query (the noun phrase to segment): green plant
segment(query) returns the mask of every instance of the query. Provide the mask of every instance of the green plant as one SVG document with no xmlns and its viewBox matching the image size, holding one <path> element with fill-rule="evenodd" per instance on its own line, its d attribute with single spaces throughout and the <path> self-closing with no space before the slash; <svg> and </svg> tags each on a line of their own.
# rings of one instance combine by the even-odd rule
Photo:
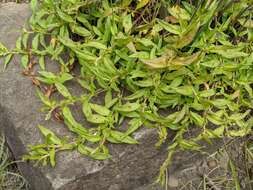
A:
<svg viewBox="0 0 253 190">
<path fill-rule="evenodd" d="M 38 126 L 45 138 L 45 144 L 30 147 L 30 153 L 23 159 L 39 161 L 46 165 L 50 160 L 51 165 L 55 166 L 55 152 L 77 149 L 80 153 L 95 159 L 107 159 L 111 156 L 105 142 L 135 144 L 139 143 L 130 135 L 143 126 L 153 128 L 157 128 L 160 139 L 156 146 L 168 141 L 167 134 L 169 130 L 175 131 L 176 135 L 170 143 L 168 150 L 168 156 L 161 168 L 158 180 L 164 185 L 165 179 L 165 172 L 175 151 L 180 150 L 201 150 L 200 140 L 205 140 L 210 143 L 213 138 L 244 136 L 250 132 L 253 124 L 252 112 L 253 54 L 252 49 L 253 35 L 252 0 L 200 0 L 196 1 L 148 0 L 135 1 L 131 0 L 56 0 L 43 0 L 39 6 L 37 0 L 31 0 L 31 8 L 33 13 L 29 21 L 30 29 L 25 29 L 22 35 L 17 41 L 14 52 L 22 55 L 21 64 L 25 69 L 24 73 L 30 77 L 38 88 L 38 96 L 44 104 L 43 111 L 47 112 L 46 120 L 53 116 L 63 121 L 76 138 L 68 139 L 59 137 L 50 130 L 42 126 Z M 72 107 L 82 103 L 82 109 L 85 119 L 94 127 L 87 127 L 76 121 L 71 111 Z M 65 84 L 71 81 L 77 83 L 84 89 L 84 93 L 79 96 L 73 95 Z M 45 58 L 49 58 L 58 64 L 60 69 L 58 73 L 48 72 Z M 124 120 L 129 120 L 127 131 L 121 133 L 118 129 Z M 36 75 L 32 74 L 33 66 L 38 63 L 41 69 Z M 57 100 L 52 97 L 51 93 L 60 93 L 63 100 Z M 98 96 L 103 97 L 105 102 L 98 104 L 93 101 Z M 199 131 L 192 136 L 186 137 L 187 130 L 195 130 Z M 9 62 L 13 53 L 7 55 L 5 65 Z M 80 67 L 77 73 L 72 70 L 74 66 Z M 3 48 L 3 56 L 8 52 Z M 169 112 L 161 113 L 173 109 L 173 113 Z"/>
<path fill-rule="evenodd" d="M 27 183 L 25 179 L 17 172 L 17 169 L 15 165 L 15 162 L 12 162 L 10 158 L 10 153 L 7 147 L 6 146 L 5 138 L 1 136 L 0 141 L 0 188 L 1 190 L 5 190 L 12 189 L 19 190 L 23 189 L 23 190 L 27 189 Z"/>
</svg>

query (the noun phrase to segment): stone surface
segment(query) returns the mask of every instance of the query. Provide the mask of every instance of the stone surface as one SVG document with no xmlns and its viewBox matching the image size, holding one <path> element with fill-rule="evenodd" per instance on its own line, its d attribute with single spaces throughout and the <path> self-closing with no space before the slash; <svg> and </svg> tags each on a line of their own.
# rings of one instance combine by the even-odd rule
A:
<svg viewBox="0 0 253 190">
<path fill-rule="evenodd" d="M 166 145 L 157 150 L 154 145 L 157 141 L 157 136 L 155 131 L 151 129 L 143 129 L 134 135 L 141 143 L 138 145 L 111 145 L 110 148 L 113 156 L 111 160 L 103 161 L 95 161 L 85 157 L 76 152 L 65 152 L 57 155 L 57 164 L 56 168 L 44 167 L 40 168 L 36 167 L 29 163 L 19 163 L 19 168 L 31 185 L 32 189 L 37 190 L 159 190 L 161 188 L 152 184 L 158 174 L 160 166 L 166 156 Z M 39 100 L 36 96 L 34 87 L 29 79 L 23 76 L 19 64 L 19 58 L 15 57 L 5 72 L 0 71 L 0 126 L 7 138 L 7 141 L 16 159 L 20 159 L 26 152 L 27 145 L 41 142 L 41 136 L 36 126 L 40 124 L 47 126 L 61 136 L 70 135 L 64 126 L 54 121 L 44 121 L 45 115 L 39 112 L 41 105 Z M 28 5 L 11 3 L 0 4 L 0 41 L 10 48 L 14 47 L 16 40 L 20 33 L 20 30 L 24 24 L 30 13 Z M 203 155 L 190 152 L 181 152 L 174 157 L 173 164 L 169 169 L 168 176 L 173 175 L 173 178 L 178 180 L 176 185 L 174 179 L 173 189 L 185 183 L 189 180 L 199 176 L 198 170 L 203 164 Z M 78 88 L 74 85 L 70 86 L 72 92 L 78 93 Z M 215 145 L 208 149 L 209 152 L 215 151 L 219 147 Z M 2 64 L 0 64 L 0 70 L 2 70 Z M 82 122 L 82 117 L 78 119 Z"/>
<path fill-rule="evenodd" d="M 76 152 L 65 152 L 57 155 L 57 166 L 53 169 L 49 167 L 38 168 L 28 163 L 20 163 L 19 167 L 21 171 L 30 183 L 33 189 L 40 190 L 60 189 L 63 190 L 104 190 L 111 189 L 124 190 L 135 189 L 146 184 L 152 183 L 158 173 L 160 165 L 164 158 L 164 151 L 155 149 L 154 145 L 157 139 L 156 134 L 153 130 L 144 130 L 135 135 L 140 140 L 141 144 L 136 146 L 124 145 L 116 145 L 110 147 L 113 156 L 112 160 L 102 161 L 95 161 L 85 157 Z M 16 159 L 21 159 L 22 155 L 26 152 L 26 146 L 29 144 L 36 144 L 41 141 L 41 136 L 36 126 L 39 124 L 45 125 L 58 134 L 65 135 L 69 135 L 65 127 L 58 123 L 52 121 L 48 122 L 44 121 L 45 115 L 39 112 L 41 105 L 35 94 L 35 89 L 30 80 L 22 75 L 19 65 L 19 60 L 16 56 L 5 72 L 2 72 L 2 65 L 1 63 L 0 84 L 0 125 L 2 129 L 7 137 L 7 141 Z M 5 4 L 0 4 L 0 41 L 10 48 L 14 47 L 15 42 L 20 33 L 20 30 L 24 24 L 30 13 L 28 5 L 24 4 L 7 3 Z"/>
</svg>

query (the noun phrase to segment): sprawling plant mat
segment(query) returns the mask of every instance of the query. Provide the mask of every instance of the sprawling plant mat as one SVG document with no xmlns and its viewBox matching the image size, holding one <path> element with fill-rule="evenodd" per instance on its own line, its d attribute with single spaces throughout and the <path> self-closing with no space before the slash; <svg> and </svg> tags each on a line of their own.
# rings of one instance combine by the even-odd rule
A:
<svg viewBox="0 0 253 190">
<path fill-rule="evenodd" d="M 56 118 L 60 122 L 64 122 L 65 126 L 74 134 L 74 138 L 68 139 L 55 134 L 44 126 L 38 126 L 45 138 L 45 143 L 30 147 L 30 153 L 24 159 L 37 161 L 38 163 L 55 165 L 55 153 L 62 151 L 70 151 L 76 149 L 82 154 L 98 160 L 110 159 L 110 150 L 106 147 L 108 143 L 120 143 L 135 144 L 139 143 L 130 135 L 142 127 L 156 128 L 159 136 L 157 147 L 165 143 L 169 144 L 167 158 L 161 167 L 158 179 L 164 185 L 165 179 L 165 172 L 175 152 L 182 150 L 201 150 L 200 142 L 204 140 L 209 143 L 216 138 L 245 136 L 250 133 L 253 125 L 252 111 L 253 105 L 253 53 L 252 49 L 253 35 L 253 0 L 199 0 L 195 1 L 177 0 L 141 0 L 137 1 L 129 0 L 43 0 L 40 4 L 35 0 L 31 0 L 31 6 L 33 13 L 29 21 L 29 27 L 23 31 L 22 36 L 18 39 L 14 50 L 9 50 L 2 45 L 0 47 L 0 55 L 6 56 L 5 66 L 7 66 L 13 55 L 18 54 L 22 55 L 21 62 L 25 75 L 29 76 L 37 87 L 38 96 L 44 104 L 43 111 L 47 112 L 46 119 Z M 81 112 L 92 127 L 88 127 L 77 121 L 72 113 L 72 107 L 82 104 Z M 67 88 L 66 83 L 78 83 L 83 90 L 83 94 L 76 96 Z M 48 58 L 53 59 L 60 69 L 58 73 L 49 72 L 47 62 Z M 175 135 L 173 139 L 166 138 L 173 130 Z M 129 122 L 126 129 L 120 128 L 125 121 Z M 104 101 L 99 103 L 94 100 L 98 97 L 102 97 Z M 40 66 L 39 72 L 34 70 L 36 64 Z M 61 95 L 61 100 L 54 98 Z"/>
</svg>

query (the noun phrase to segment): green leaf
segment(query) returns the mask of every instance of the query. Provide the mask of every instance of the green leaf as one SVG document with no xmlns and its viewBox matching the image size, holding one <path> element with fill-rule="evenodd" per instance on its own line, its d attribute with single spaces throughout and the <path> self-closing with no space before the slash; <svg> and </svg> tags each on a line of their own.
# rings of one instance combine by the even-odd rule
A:
<svg viewBox="0 0 253 190">
<path fill-rule="evenodd" d="M 147 5 L 150 1 L 151 0 L 139 0 L 139 2 L 136 7 L 136 11 L 137 10 Z"/>
<path fill-rule="evenodd" d="M 244 57 L 248 56 L 248 54 L 240 50 L 242 49 L 239 48 L 223 46 L 214 46 L 209 49 L 209 52 L 214 53 L 216 53 L 226 58 L 231 59 L 240 57 Z"/>
<path fill-rule="evenodd" d="M 169 49 L 160 57 L 148 60 L 141 59 L 141 61 L 152 68 L 158 69 L 167 68 L 175 66 L 179 66 L 188 65 L 198 61 L 201 57 L 201 52 L 198 52 L 189 56 L 185 57 L 182 57 L 176 56 L 174 51 L 170 49 Z"/>
<path fill-rule="evenodd" d="M 112 91 L 110 90 L 108 90 L 105 95 L 105 105 L 108 109 L 108 105 L 111 103 L 112 99 Z"/>
<path fill-rule="evenodd" d="M 19 50 L 23 49 L 22 48 L 22 37 L 21 36 L 17 39 L 16 44 L 16 48 Z"/>
<path fill-rule="evenodd" d="M 200 63 L 202 65 L 206 67 L 214 68 L 220 65 L 220 61 L 218 59 L 214 59 L 209 61 L 204 61 Z"/>
<path fill-rule="evenodd" d="M 145 94 L 146 96 L 147 90 L 145 89 L 141 89 L 137 91 L 131 95 L 123 98 L 126 100 L 131 100 L 138 99 L 144 96 Z"/>
<path fill-rule="evenodd" d="M 58 16 L 63 20 L 66 22 L 73 23 L 75 22 L 73 18 L 69 15 L 65 13 L 58 7 L 56 8 Z"/>
<path fill-rule="evenodd" d="M 37 89 L 36 88 L 36 92 L 42 102 L 46 105 L 51 108 L 52 106 L 52 104 L 49 98 L 42 93 L 41 90 Z"/>
<path fill-rule="evenodd" d="M 84 51 L 82 51 L 75 49 L 75 52 L 77 56 L 78 57 L 81 64 L 82 66 L 82 61 L 86 62 L 87 61 L 96 61 L 97 59 L 97 57 L 89 52 L 87 51 L 82 50 Z"/>
<path fill-rule="evenodd" d="M 115 111 L 124 112 L 130 112 L 138 110 L 140 108 L 140 104 L 138 103 L 125 103 L 127 104 L 115 106 L 114 109 Z"/>
<path fill-rule="evenodd" d="M 62 37 L 58 36 L 58 40 L 67 47 L 71 48 L 75 48 L 73 49 L 77 48 L 77 45 L 79 45 L 72 40 L 66 37 Z"/>
<path fill-rule="evenodd" d="M 85 98 L 83 102 L 82 109 L 83 112 L 86 117 L 87 118 L 91 116 L 92 115 L 92 111 L 89 103 L 88 98 Z"/>
<path fill-rule="evenodd" d="M 27 46 L 29 35 L 28 33 L 24 33 L 22 36 L 22 43 L 24 48 L 27 49 Z"/>
<path fill-rule="evenodd" d="M 193 42 L 194 39 L 199 29 L 200 25 L 199 21 L 198 23 L 193 24 L 195 25 L 189 26 L 191 27 L 190 30 L 185 33 L 180 37 L 178 39 L 175 43 L 175 47 L 178 49 L 180 49 L 188 45 Z"/>
<path fill-rule="evenodd" d="M 90 36 L 91 34 L 91 32 L 85 28 L 77 25 L 71 25 L 71 28 L 72 32 L 73 32 L 80 35 L 84 37 Z"/>
<path fill-rule="evenodd" d="M 201 127 L 203 127 L 205 123 L 205 122 L 204 118 L 197 113 L 191 111 L 191 113 L 190 111 L 191 117 L 195 124 Z"/>
<path fill-rule="evenodd" d="M 154 84 L 152 79 L 146 79 L 148 80 L 143 80 L 135 81 L 134 84 L 141 87 L 152 87 Z"/>
<path fill-rule="evenodd" d="M 78 147 L 78 151 L 82 154 L 89 156 L 94 159 L 99 160 L 103 160 L 107 159 L 111 157 L 110 154 L 102 152 L 95 151 L 95 150 L 89 147 L 85 146 L 81 144 Z"/>
<path fill-rule="evenodd" d="M 69 91 L 68 90 L 63 84 L 59 83 L 55 83 L 55 85 L 57 89 L 60 93 L 62 95 L 66 98 L 71 98 L 72 97 Z"/>
<path fill-rule="evenodd" d="M 23 68 L 27 68 L 29 63 L 29 56 L 27 55 L 23 55 L 21 58 L 21 65 Z"/>
<path fill-rule="evenodd" d="M 107 103 L 106 106 L 108 109 L 115 105 L 119 100 L 119 98 L 116 98 L 112 99 L 109 103 L 108 101 L 108 105 Z"/>
<path fill-rule="evenodd" d="M 250 134 L 251 130 L 246 128 L 242 128 L 244 129 L 236 130 L 230 130 L 227 132 L 228 136 L 233 137 L 243 137 L 249 134 Z"/>
<path fill-rule="evenodd" d="M 95 48 L 104 50 L 107 49 L 106 45 L 103 44 L 99 42 L 94 41 L 90 41 L 90 42 L 85 43 L 81 46 L 84 47 L 94 47 Z"/>
<path fill-rule="evenodd" d="M 131 144 L 138 144 L 138 141 L 137 141 L 131 137 L 129 136 L 125 136 L 125 134 L 121 132 L 117 131 L 115 131 L 111 130 L 110 135 L 111 133 L 111 137 L 115 139 L 117 141 L 122 143 Z"/>
<path fill-rule="evenodd" d="M 155 46 L 155 45 L 152 41 L 152 40 L 145 38 L 140 38 L 142 39 L 137 39 L 137 43 L 138 42 L 142 44 L 147 47 L 151 46 Z"/>
<path fill-rule="evenodd" d="M 207 89 L 209 90 L 200 91 L 199 94 L 200 97 L 204 97 L 205 98 L 210 97 L 216 94 L 216 93 L 215 89 Z"/>
<path fill-rule="evenodd" d="M 247 28 L 251 28 L 252 30 L 253 26 L 253 21 L 250 17 L 249 19 L 240 19 L 238 20 L 241 25 Z"/>
<path fill-rule="evenodd" d="M 10 54 L 5 57 L 4 66 L 4 71 L 6 69 L 11 60 L 13 56 L 13 54 Z"/>
<path fill-rule="evenodd" d="M 132 23 L 132 19 L 131 14 L 127 14 L 129 15 L 123 17 L 123 22 L 122 22 L 125 32 L 128 33 L 131 29 L 133 25 Z"/>
<path fill-rule="evenodd" d="M 78 20 L 79 21 L 86 27 L 90 30 L 94 29 L 93 28 L 91 24 L 90 24 L 88 20 L 87 15 L 80 13 L 77 18 Z"/>
<path fill-rule="evenodd" d="M 91 86 L 89 82 L 89 81 L 78 79 L 78 82 L 83 88 L 89 90 L 87 91 L 92 91 L 93 88 Z"/>
<path fill-rule="evenodd" d="M 43 136 L 47 138 L 48 136 L 49 138 L 52 142 L 53 144 L 57 144 L 58 145 L 62 144 L 61 140 L 50 130 L 40 125 L 38 125 L 38 127 L 43 135 Z"/>
<path fill-rule="evenodd" d="M 111 27 L 110 27 L 112 35 L 115 36 L 116 36 L 116 35 L 118 32 L 118 28 L 116 23 L 114 19 L 112 19 L 111 23 Z"/>
<path fill-rule="evenodd" d="M 32 12 L 35 13 L 37 9 L 38 3 L 38 1 L 36 0 L 31 0 L 30 4 Z"/>
<path fill-rule="evenodd" d="M 188 11 L 182 8 L 176 4 L 177 5 L 168 8 L 169 13 L 177 19 L 180 20 L 180 19 L 185 20 L 189 20 L 191 19 L 191 15 L 187 12 Z"/>
<path fill-rule="evenodd" d="M 53 148 L 51 149 L 50 149 L 49 153 L 50 159 L 50 163 L 52 167 L 55 167 L 56 164 L 55 159 L 55 149 Z"/>
<path fill-rule="evenodd" d="M 65 83 L 65 82 L 73 79 L 73 76 L 71 74 L 64 72 L 66 73 L 63 73 L 59 76 L 57 77 L 57 81 L 62 84 Z"/>
<path fill-rule="evenodd" d="M 206 117 L 210 122 L 216 125 L 222 125 L 224 123 L 222 119 L 213 114 L 208 114 Z"/>
<path fill-rule="evenodd" d="M 173 88 L 176 88 L 182 84 L 183 80 L 183 78 L 182 77 L 178 77 L 176 78 L 171 82 L 169 86 Z"/>
<path fill-rule="evenodd" d="M 57 76 L 51 72 L 43 71 L 38 71 L 38 73 L 43 77 L 36 77 L 36 79 L 44 83 L 49 84 L 54 84 L 56 82 Z"/>
<path fill-rule="evenodd" d="M 85 146 L 81 144 L 79 145 L 78 146 L 78 150 L 77 148 L 78 152 L 79 152 L 84 155 L 88 156 L 90 154 L 90 150 L 85 147 Z"/>
<path fill-rule="evenodd" d="M 91 157 L 92 158 L 96 160 L 105 160 L 110 158 L 111 156 L 110 155 L 106 153 L 97 152 L 95 153 L 90 155 Z"/>
<path fill-rule="evenodd" d="M 191 86 L 179 86 L 181 87 L 173 88 L 174 89 L 176 93 L 186 96 L 192 96 L 193 94 L 193 87 Z"/>
<path fill-rule="evenodd" d="M 169 32 L 173 34 L 175 34 L 180 35 L 181 33 L 180 27 L 177 25 L 170 24 L 162 20 L 158 20 L 159 25 L 164 29 Z"/>
<path fill-rule="evenodd" d="M 223 126 L 219 127 L 212 131 L 212 132 L 215 136 L 216 138 L 219 137 L 221 138 L 223 136 L 225 129 L 225 128 L 226 127 Z"/>
<path fill-rule="evenodd" d="M 4 56 L 9 52 L 7 48 L 0 42 L 0 56 Z"/>
<path fill-rule="evenodd" d="M 37 50 L 39 46 L 39 41 L 40 35 L 38 34 L 33 38 L 32 43 L 32 48 L 33 50 Z"/>
<path fill-rule="evenodd" d="M 74 129 L 76 128 L 80 128 L 85 131 L 86 131 L 86 129 L 82 127 L 82 125 L 77 122 L 76 121 L 73 116 L 70 110 L 66 105 L 62 110 L 63 115 L 65 120 L 72 126 L 70 127 L 74 127 Z"/>
<path fill-rule="evenodd" d="M 85 130 L 85 132 L 79 130 L 77 131 L 76 131 L 80 136 L 84 138 L 88 141 L 94 143 L 98 142 L 102 140 L 102 137 L 98 134 L 88 134 Z"/>
<path fill-rule="evenodd" d="M 178 112 L 176 119 L 173 121 L 173 124 L 179 123 L 185 116 L 187 111 L 188 111 L 187 105 L 185 105 L 182 109 L 182 110 Z"/>
<path fill-rule="evenodd" d="M 129 57 L 132 58 L 145 59 L 149 59 L 150 57 L 150 56 L 149 52 L 142 51 L 140 52 L 136 52 L 130 55 Z"/>
<path fill-rule="evenodd" d="M 93 114 L 89 116 L 88 115 L 87 120 L 90 122 L 96 124 L 102 124 L 107 122 L 108 121 L 106 117 L 96 114 Z"/>
<path fill-rule="evenodd" d="M 131 134 L 141 127 L 143 123 L 141 119 L 139 118 L 135 118 L 131 120 L 128 125 L 130 126 L 128 128 L 124 135 L 125 136 L 127 136 Z"/>
<path fill-rule="evenodd" d="M 178 142 L 181 148 L 191 150 L 199 150 L 201 148 L 200 145 L 199 145 L 195 142 L 190 140 L 186 140 L 180 139 L 182 140 L 178 140 L 180 141 Z"/>
<path fill-rule="evenodd" d="M 212 100 L 211 103 L 216 107 L 221 109 L 225 109 L 230 103 L 230 101 L 226 99 L 214 99 L 216 100 Z"/>
<path fill-rule="evenodd" d="M 45 70 L 45 57 L 44 56 L 40 56 L 39 61 L 40 68 L 43 70 Z"/>
<path fill-rule="evenodd" d="M 39 74 L 44 77 L 48 79 L 56 79 L 57 77 L 54 73 L 46 71 L 38 71 Z"/>
<path fill-rule="evenodd" d="M 94 104 L 90 103 L 90 105 L 91 109 L 95 111 L 97 113 L 103 116 L 108 116 L 111 112 L 109 109 L 103 106 L 96 104 Z"/>
<path fill-rule="evenodd" d="M 133 0 L 122 0 L 121 2 L 123 7 L 127 7 L 131 4 Z"/>
</svg>

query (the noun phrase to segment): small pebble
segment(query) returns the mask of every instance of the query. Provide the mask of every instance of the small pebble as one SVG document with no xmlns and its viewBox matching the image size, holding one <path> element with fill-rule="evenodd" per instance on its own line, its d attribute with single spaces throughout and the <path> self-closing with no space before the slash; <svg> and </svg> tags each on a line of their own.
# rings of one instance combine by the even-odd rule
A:
<svg viewBox="0 0 253 190">
<path fill-rule="evenodd" d="M 216 167 L 217 165 L 217 161 L 215 160 L 209 160 L 207 163 L 207 164 L 210 170 L 211 169 L 212 169 Z"/>
<path fill-rule="evenodd" d="M 176 177 L 172 176 L 169 176 L 168 183 L 169 186 L 172 187 L 178 187 L 179 185 L 179 181 Z"/>
</svg>

